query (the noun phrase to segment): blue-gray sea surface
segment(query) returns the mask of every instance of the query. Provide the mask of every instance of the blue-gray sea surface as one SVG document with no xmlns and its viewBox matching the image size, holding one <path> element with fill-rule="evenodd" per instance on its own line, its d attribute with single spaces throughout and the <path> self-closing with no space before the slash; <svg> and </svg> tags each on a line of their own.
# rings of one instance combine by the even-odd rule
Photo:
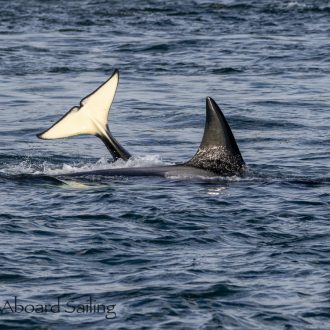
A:
<svg viewBox="0 0 330 330">
<path fill-rule="evenodd" d="M 330 5 L 328 1 L 297 0 L 147 1 L 6 1 L 2 0 L 0 14 L 0 202 L 0 329 L 330 329 L 330 324 L 330 173 Z M 196 152 L 203 134 L 206 95 L 213 97 L 227 117 L 248 167 L 246 176 L 212 180 L 177 177 L 163 178 L 95 178 L 91 180 L 58 180 L 57 174 L 124 166 L 148 166 L 186 161 Z M 135 157 L 127 163 L 114 163 L 100 140 L 90 136 L 48 141 L 38 140 L 36 136 L 109 77 L 116 67 L 120 70 L 120 83 L 111 111 L 109 124 L 113 134 Z M 114 314 L 82 310 L 91 297 L 93 305 L 113 306 Z M 60 298 L 60 312 L 43 311 L 39 305 L 55 305 Z M 14 309 L 14 298 L 26 310 Z"/>
</svg>

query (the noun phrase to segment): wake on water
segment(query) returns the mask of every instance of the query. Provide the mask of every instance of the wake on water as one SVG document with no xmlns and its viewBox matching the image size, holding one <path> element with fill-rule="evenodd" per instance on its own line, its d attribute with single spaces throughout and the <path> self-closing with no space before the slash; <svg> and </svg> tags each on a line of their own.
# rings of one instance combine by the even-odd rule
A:
<svg viewBox="0 0 330 330">
<path fill-rule="evenodd" d="M 86 172 L 109 169 L 159 166 L 174 165 L 173 163 L 163 161 L 160 155 L 155 154 L 134 156 L 127 161 L 119 159 L 115 162 L 111 161 L 105 156 L 97 160 L 82 160 L 71 163 L 52 163 L 48 161 L 33 157 L 29 157 L 14 159 L 9 159 L 0 165 L 0 180 L 13 181 L 22 183 L 26 182 L 54 184 L 63 186 L 65 188 L 69 188 L 77 189 L 88 188 L 97 184 L 103 185 L 107 182 L 113 182 L 114 177 L 99 177 L 96 175 L 86 177 Z M 243 176 L 213 177 L 192 177 L 188 175 L 171 175 L 166 177 L 166 179 L 173 180 L 182 180 L 196 182 L 213 182 L 217 183 L 222 182 L 262 182 L 266 184 L 279 183 L 312 185 L 325 183 L 330 181 L 330 177 L 288 176 L 282 176 L 278 171 L 270 173 L 266 170 L 257 171 L 247 167 Z M 85 173 L 80 177 L 70 178 L 60 177 L 63 175 L 80 172 Z M 209 193 L 212 194 L 218 194 L 219 190 Z M 121 182 L 126 178 L 121 177 Z"/>
<path fill-rule="evenodd" d="M 53 181 L 72 185 L 71 183 L 80 180 L 88 179 L 90 181 L 97 181 L 97 175 L 93 175 L 91 179 L 85 172 L 91 172 L 99 170 L 126 168 L 148 167 L 174 165 L 174 163 L 163 161 L 160 155 L 154 154 L 155 155 L 134 156 L 127 161 L 120 159 L 114 162 L 105 157 L 103 157 L 95 161 L 89 160 L 84 160 L 76 161 L 70 164 L 66 163 L 59 164 L 36 158 L 28 157 L 14 161 L 12 160 L 3 162 L 0 166 L 0 178 L 10 180 L 37 180 L 49 178 L 51 182 Z M 182 175 L 170 175 L 166 177 L 166 179 L 175 180 L 190 180 L 197 181 L 201 180 L 210 181 L 235 181 L 246 180 L 249 176 L 240 177 L 236 176 L 226 177 L 202 177 L 204 176 L 192 177 L 184 174 Z M 73 173 L 81 173 L 85 174 L 78 178 L 80 179 L 61 178 L 61 176 Z M 109 177 L 110 182 L 114 177 Z M 104 176 L 102 176 L 102 182 L 104 182 Z M 76 188 L 81 188 L 78 184 Z"/>
</svg>

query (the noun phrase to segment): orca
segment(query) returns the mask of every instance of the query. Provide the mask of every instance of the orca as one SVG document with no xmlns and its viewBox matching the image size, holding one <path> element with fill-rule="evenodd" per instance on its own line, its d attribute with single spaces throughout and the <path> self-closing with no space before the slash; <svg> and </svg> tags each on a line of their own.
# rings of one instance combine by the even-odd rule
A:
<svg viewBox="0 0 330 330">
<path fill-rule="evenodd" d="M 209 177 L 243 175 L 246 166 L 231 129 L 226 119 L 218 105 L 211 97 L 206 97 L 206 119 L 203 137 L 199 147 L 195 155 L 189 160 L 180 164 L 160 166 L 105 169 L 82 172 L 70 173 L 60 176 L 68 176 L 73 177 L 89 175 L 112 176 L 153 176 L 170 177 L 174 176 L 195 177 Z M 121 159 L 125 161 L 131 158 L 131 154 L 122 146 L 117 141 L 111 133 L 108 124 L 108 119 L 111 106 L 115 95 L 119 80 L 119 71 L 116 69 L 108 80 L 91 93 L 81 100 L 79 106 L 74 106 L 60 119 L 48 129 L 36 136 L 41 139 L 57 139 L 86 134 L 93 135 L 101 139 L 113 157 L 114 161 Z"/>
</svg>

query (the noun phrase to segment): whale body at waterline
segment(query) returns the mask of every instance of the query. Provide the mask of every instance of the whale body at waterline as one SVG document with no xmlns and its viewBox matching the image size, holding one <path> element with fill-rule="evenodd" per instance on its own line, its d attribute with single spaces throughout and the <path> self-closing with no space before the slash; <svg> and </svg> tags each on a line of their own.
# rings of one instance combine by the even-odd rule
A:
<svg viewBox="0 0 330 330">
<path fill-rule="evenodd" d="M 164 177 L 179 176 L 197 177 L 196 176 L 208 177 L 242 175 L 245 169 L 245 163 L 230 127 L 220 108 L 211 97 L 206 97 L 206 119 L 203 137 L 199 147 L 195 155 L 189 160 L 181 164 L 161 166 L 122 168 L 96 170 L 83 172 L 71 173 L 60 176 L 68 176 L 72 177 L 86 175 L 117 176 L 160 176 Z M 131 154 L 114 138 L 110 131 L 108 124 L 108 118 L 110 109 L 115 95 L 119 80 L 119 71 L 115 70 L 111 77 L 93 92 L 80 101 L 80 105 L 72 108 L 60 119 L 48 129 L 36 136 L 42 139 L 57 139 L 86 134 L 95 136 L 101 139 L 111 154 L 115 161 L 119 159 L 126 161 L 131 158 Z"/>
</svg>

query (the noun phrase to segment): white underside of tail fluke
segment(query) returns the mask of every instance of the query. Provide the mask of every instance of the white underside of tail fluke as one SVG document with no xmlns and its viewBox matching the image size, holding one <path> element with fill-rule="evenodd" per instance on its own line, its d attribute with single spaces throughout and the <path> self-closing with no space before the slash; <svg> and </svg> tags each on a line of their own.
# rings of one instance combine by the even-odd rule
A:
<svg viewBox="0 0 330 330">
<path fill-rule="evenodd" d="M 50 128 L 37 136 L 42 139 L 56 139 L 69 137 L 83 134 L 98 135 L 102 136 L 105 134 L 108 121 L 108 116 L 115 94 L 118 85 L 119 77 L 118 71 L 116 70 L 109 80 L 108 80 L 92 93 L 87 96 L 80 101 L 80 107 L 74 107 Z"/>
</svg>

